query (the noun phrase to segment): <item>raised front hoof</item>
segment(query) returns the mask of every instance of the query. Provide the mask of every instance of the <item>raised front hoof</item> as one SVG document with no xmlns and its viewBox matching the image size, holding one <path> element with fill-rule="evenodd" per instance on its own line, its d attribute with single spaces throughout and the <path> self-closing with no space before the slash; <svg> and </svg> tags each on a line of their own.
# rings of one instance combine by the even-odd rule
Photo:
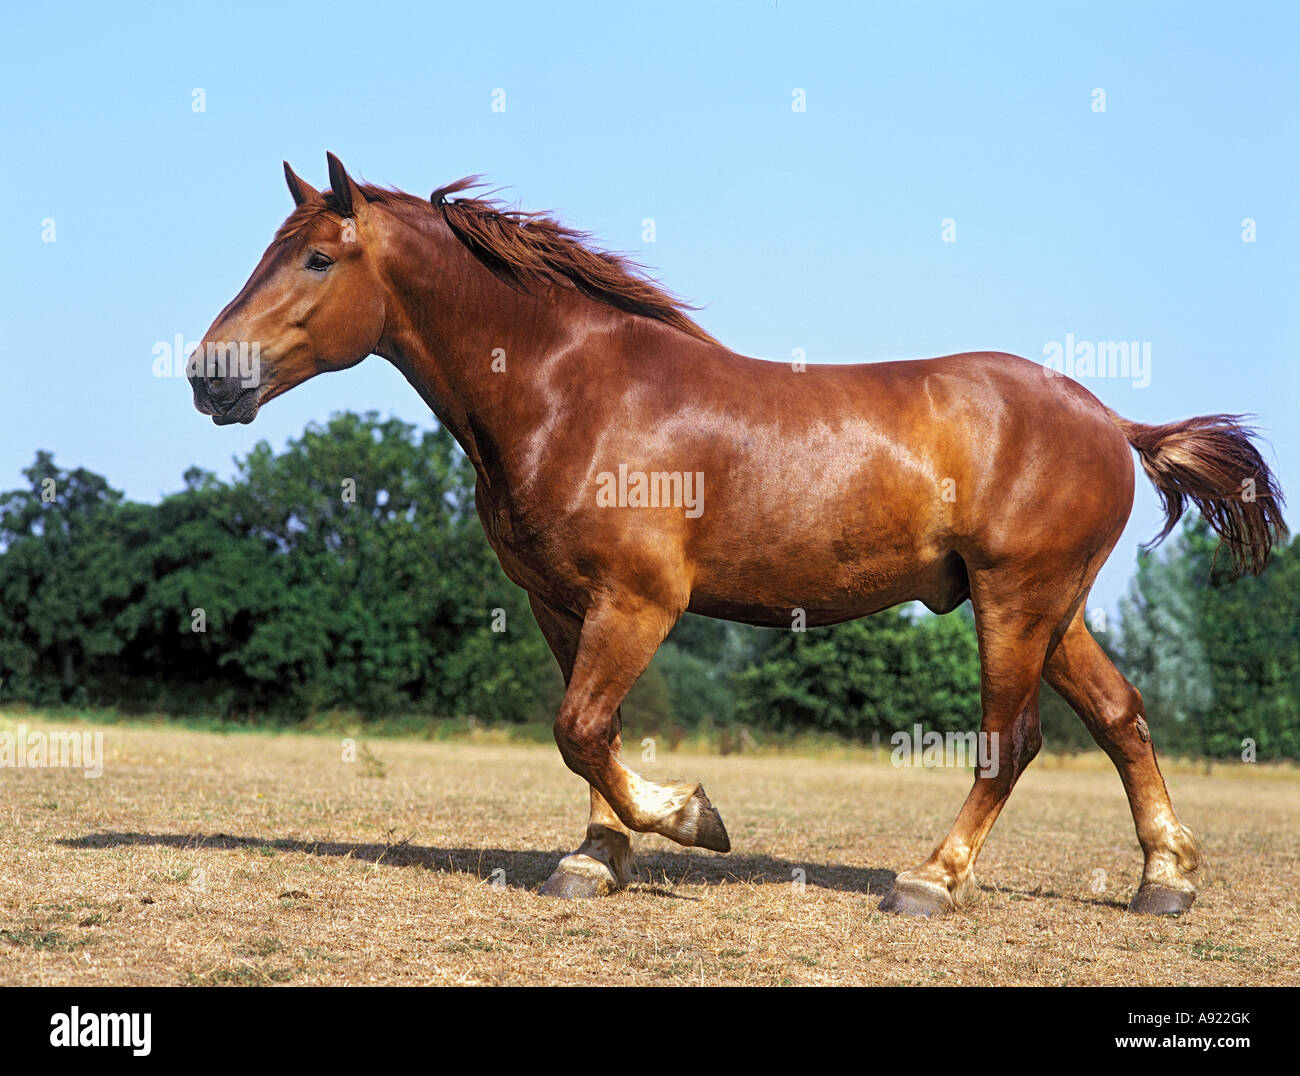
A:
<svg viewBox="0 0 1300 1076">
<path fill-rule="evenodd" d="M 692 797 L 679 811 L 682 833 L 685 838 L 681 843 L 722 853 L 730 852 L 730 840 L 719 814 L 701 787 L 697 787 Z"/>
<path fill-rule="evenodd" d="M 538 891 L 540 895 L 563 899 L 588 899 L 606 896 L 615 891 L 617 887 L 608 868 L 590 856 L 575 854 L 566 857 Z"/>
<path fill-rule="evenodd" d="M 1144 884 L 1140 887 L 1129 906 L 1129 913 L 1164 916 L 1178 916 L 1189 910 L 1196 898 L 1196 892 L 1155 885 Z"/>
<path fill-rule="evenodd" d="M 942 915 L 952 910 L 953 904 L 951 898 L 944 892 L 937 888 L 921 887 L 910 885 L 899 886 L 895 885 L 880 902 L 879 910 L 883 912 L 910 916 L 927 917 Z"/>
<path fill-rule="evenodd" d="M 730 841 L 719 814 L 712 804 L 701 786 L 695 785 L 691 794 L 679 808 L 661 820 L 653 831 L 687 847 L 699 847 L 718 852 L 725 853 L 730 851 Z"/>
<path fill-rule="evenodd" d="M 696 833 L 696 846 L 721 853 L 728 853 L 731 847 L 728 834 L 717 810 L 713 806 L 701 786 L 694 794 L 692 801 L 697 804 L 699 809 Z"/>
</svg>

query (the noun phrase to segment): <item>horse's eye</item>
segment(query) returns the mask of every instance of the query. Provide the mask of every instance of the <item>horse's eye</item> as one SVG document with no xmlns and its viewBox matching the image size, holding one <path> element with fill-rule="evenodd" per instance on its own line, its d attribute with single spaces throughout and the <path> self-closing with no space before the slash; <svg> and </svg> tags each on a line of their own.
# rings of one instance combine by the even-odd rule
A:
<svg viewBox="0 0 1300 1076">
<path fill-rule="evenodd" d="M 317 272 L 323 272 L 333 264 L 331 259 L 324 255 L 318 252 L 313 252 L 310 256 L 306 265 L 307 269 Z"/>
</svg>

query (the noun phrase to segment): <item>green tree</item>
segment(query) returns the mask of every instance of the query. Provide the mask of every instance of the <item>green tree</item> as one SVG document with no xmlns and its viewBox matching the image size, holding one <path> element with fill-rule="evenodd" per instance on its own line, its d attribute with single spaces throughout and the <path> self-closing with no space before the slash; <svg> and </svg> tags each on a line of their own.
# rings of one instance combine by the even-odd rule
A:
<svg viewBox="0 0 1300 1076">
<path fill-rule="evenodd" d="M 1247 741 L 1254 743 L 1258 758 L 1300 757 L 1300 553 L 1295 542 L 1276 551 L 1272 564 L 1259 576 L 1230 581 L 1216 555 L 1218 541 L 1203 521 L 1195 518 L 1185 525 L 1160 555 L 1143 556 L 1122 606 L 1121 638 L 1126 672 L 1143 694 L 1148 718 L 1159 744 L 1209 757 L 1240 757 Z"/>
<path fill-rule="evenodd" d="M 104 675 L 123 645 L 115 620 L 141 585 L 133 552 L 138 540 L 139 514 L 122 508 L 122 496 L 101 477 L 83 469 L 66 471 L 57 467 L 50 452 L 40 452 L 24 473 L 30 487 L 0 495 L 0 541 L 5 551 L 0 560 L 0 670 L 10 694 L 25 694 L 40 702 L 83 701 L 96 677 Z"/>
<path fill-rule="evenodd" d="M 969 616 L 912 616 L 894 609 L 872 616 L 827 628 L 773 632 L 751 666 L 737 676 L 737 719 L 749 724 L 785 729 L 812 728 L 862 738 L 876 731 L 883 735 L 921 723 L 927 730 L 944 731 L 978 728 L 980 716 L 978 645 Z"/>
<path fill-rule="evenodd" d="M 186 472 L 184 489 L 155 506 L 127 504 L 102 478 L 85 471 L 63 472 L 43 452 L 27 472 L 31 488 L 0 497 L 0 670 L 7 692 L 38 701 L 79 701 L 263 717 L 296 717 L 333 706 L 375 715 L 404 711 L 518 721 L 554 704 L 558 675 L 521 592 L 505 579 L 482 533 L 473 506 L 474 473 L 445 429 L 420 431 L 397 420 L 341 413 L 322 426 L 313 425 L 278 454 L 262 442 L 241 462 L 230 484 L 197 469 Z"/>
</svg>

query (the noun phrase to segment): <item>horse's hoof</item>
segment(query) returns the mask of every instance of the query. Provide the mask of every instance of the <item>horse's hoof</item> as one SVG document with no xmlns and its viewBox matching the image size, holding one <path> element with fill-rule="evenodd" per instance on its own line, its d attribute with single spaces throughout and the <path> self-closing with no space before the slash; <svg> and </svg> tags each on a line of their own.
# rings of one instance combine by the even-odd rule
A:
<svg viewBox="0 0 1300 1076">
<path fill-rule="evenodd" d="M 927 917 L 945 914 L 952 909 L 953 904 L 950 896 L 938 886 L 895 885 L 880 902 L 879 910 L 883 912 L 913 916 Z"/>
<path fill-rule="evenodd" d="M 539 895 L 563 899 L 590 899 L 608 895 L 611 889 L 608 883 L 597 877 L 569 873 L 557 870 L 548 879 L 539 890 Z"/>
<path fill-rule="evenodd" d="M 691 801 L 698 809 L 694 842 L 696 846 L 722 853 L 728 853 L 731 848 L 728 834 L 718 812 L 712 805 L 702 787 L 698 787 Z"/>
<path fill-rule="evenodd" d="M 695 785 L 691 794 L 673 813 L 662 819 L 653 831 L 686 847 L 699 847 L 718 852 L 725 853 L 730 851 L 730 840 L 720 817 L 701 786 Z"/>
<path fill-rule="evenodd" d="M 1129 912 L 1140 914 L 1166 916 L 1178 916 L 1187 911 L 1196 899 L 1196 892 L 1151 884 L 1142 884 L 1129 905 Z"/>
<path fill-rule="evenodd" d="M 594 858 L 580 853 L 576 853 L 564 858 L 539 890 L 540 895 L 565 899 L 587 899 L 606 896 L 617 888 L 610 870 L 605 864 Z"/>
</svg>

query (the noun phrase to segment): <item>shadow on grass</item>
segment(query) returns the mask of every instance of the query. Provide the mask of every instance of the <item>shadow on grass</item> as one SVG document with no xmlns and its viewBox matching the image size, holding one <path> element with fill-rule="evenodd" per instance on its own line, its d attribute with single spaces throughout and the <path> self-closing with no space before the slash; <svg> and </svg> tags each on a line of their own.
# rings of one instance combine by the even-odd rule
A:
<svg viewBox="0 0 1300 1076">
<path fill-rule="evenodd" d="M 280 839 L 270 840 L 226 834 L 104 833 L 57 840 L 58 844 L 75 849 L 102 849 L 135 846 L 158 846 L 185 850 L 224 849 L 271 853 L 290 852 L 473 875 L 487 882 L 498 881 L 512 888 L 537 890 L 569 849 L 544 852 L 496 849 L 423 847 L 404 842 L 384 843 L 358 843 Z M 677 899 L 694 899 L 673 890 L 682 885 L 778 885 L 802 880 L 811 887 L 883 896 L 892 885 L 896 873 L 890 870 L 790 861 L 763 855 L 732 854 L 721 856 L 690 851 L 655 851 L 638 854 L 635 892 Z"/>
<path fill-rule="evenodd" d="M 1040 885 L 1033 890 L 980 884 L 978 888 L 982 892 L 1015 902 L 1033 902 L 1042 900 L 1063 901 L 1084 906 L 1124 911 L 1128 910 L 1128 901 L 1101 896 L 1081 897 L 1053 889 L 1046 889 Z"/>
</svg>

